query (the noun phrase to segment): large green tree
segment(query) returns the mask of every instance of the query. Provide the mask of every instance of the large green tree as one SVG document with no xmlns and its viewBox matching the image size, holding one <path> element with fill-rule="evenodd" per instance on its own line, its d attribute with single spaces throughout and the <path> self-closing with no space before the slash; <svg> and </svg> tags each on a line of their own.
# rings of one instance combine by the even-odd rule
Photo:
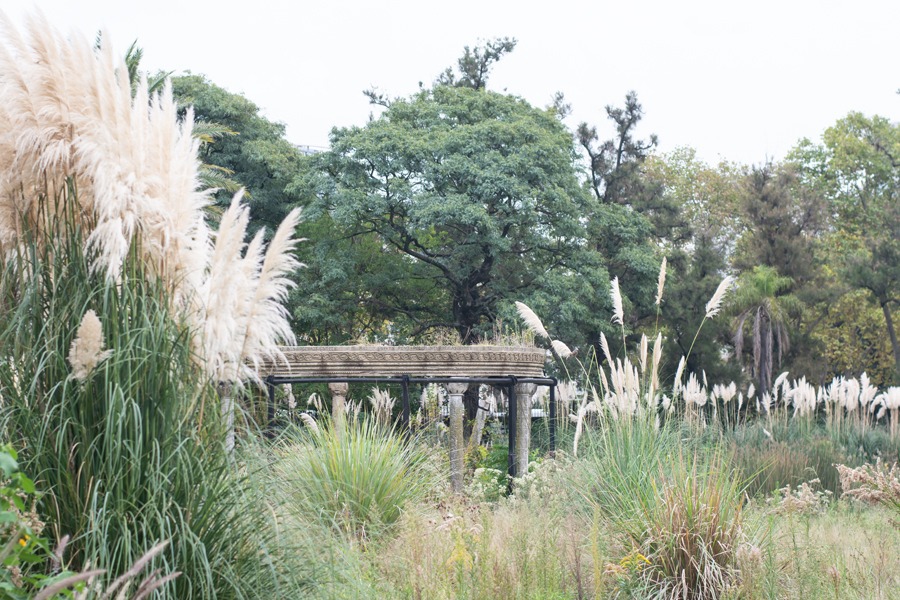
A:
<svg viewBox="0 0 900 600">
<path fill-rule="evenodd" d="M 379 298 L 422 327 L 437 326 L 454 328 L 465 342 L 475 342 L 492 328 L 501 304 L 524 297 L 554 273 L 571 269 L 585 242 L 579 217 L 583 212 L 583 193 L 575 175 L 572 139 L 552 111 L 536 109 L 520 98 L 473 87 L 438 85 L 413 96 L 389 101 L 383 113 L 365 126 L 333 130 L 331 151 L 322 158 L 332 184 L 321 193 L 319 205 L 352 237 L 375 235 L 388 250 L 403 255 L 407 269 L 395 274 L 394 289 L 403 289 L 406 278 L 444 290 L 439 307 L 402 293 Z"/>
<path fill-rule="evenodd" d="M 879 116 L 868 117 L 860 113 L 852 113 L 824 132 L 822 145 L 806 140 L 791 154 L 806 181 L 826 195 L 835 218 L 833 243 L 842 249 L 836 267 L 846 284 L 851 288 L 867 290 L 871 298 L 882 312 L 895 363 L 894 380 L 900 382 L 900 346 L 898 342 L 894 317 L 900 298 L 900 124 Z"/>
<path fill-rule="evenodd" d="M 273 231 L 290 209 L 304 200 L 291 185 L 298 173 L 302 168 L 303 154 L 285 138 L 285 125 L 264 118 L 257 105 L 242 95 L 229 92 L 211 82 L 204 76 L 189 74 L 172 78 L 173 93 L 181 106 L 192 106 L 200 127 L 215 123 L 215 131 L 227 135 L 217 135 L 213 143 L 204 144 L 201 157 L 204 162 L 221 168 L 247 190 L 254 227 L 264 226 Z M 216 200 L 225 207 L 230 200 L 231 191 L 221 190 Z"/>
<path fill-rule="evenodd" d="M 654 298 L 660 259 L 653 242 L 670 236 L 676 227 L 677 209 L 662 193 L 662 187 L 645 174 L 645 162 L 658 142 L 654 134 L 647 141 L 636 138 L 635 131 L 644 113 L 635 92 L 629 92 L 622 107 L 607 105 L 605 112 L 616 129 L 612 138 L 601 142 L 597 127 L 582 123 L 576 128 L 575 139 L 587 157 L 588 176 L 586 183 L 591 199 L 584 216 L 592 251 L 598 254 L 610 275 L 618 278 L 632 329 L 643 319 L 655 314 Z M 599 350 L 599 335 L 608 325 L 608 321 L 590 329 L 588 336 Z M 619 340 L 618 335 L 609 340 Z"/>
<path fill-rule="evenodd" d="M 692 148 L 679 148 L 669 153 L 650 156 L 645 163 L 646 176 L 661 189 L 666 203 L 675 206 L 684 223 L 659 242 L 661 250 L 668 259 L 668 272 L 661 304 L 661 325 L 665 335 L 665 346 L 663 372 L 673 375 L 679 356 L 687 356 L 687 372 L 705 372 L 712 381 L 729 381 L 740 375 L 735 363 L 723 360 L 723 351 L 731 342 L 731 329 L 725 319 L 712 319 L 705 323 L 701 335 L 694 339 L 705 314 L 705 306 L 728 271 L 740 225 L 738 218 L 742 175 L 738 166 L 728 163 L 711 166 L 700 160 Z"/>
<path fill-rule="evenodd" d="M 766 265 L 775 269 L 779 274 L 792 280 L 792 289 L 796 289 L 812 279 L 818 264 L 816 237 L 827 224 L 827 206 L 821 194 L 813 187 L 804 185 L 790 164 L 783 165 L 767 164 L 750 168 L 744 178 L 739 209 L 742 228 L 733 262 L 736 271 L 745 271 L 759 265 Z"/>
</svg>

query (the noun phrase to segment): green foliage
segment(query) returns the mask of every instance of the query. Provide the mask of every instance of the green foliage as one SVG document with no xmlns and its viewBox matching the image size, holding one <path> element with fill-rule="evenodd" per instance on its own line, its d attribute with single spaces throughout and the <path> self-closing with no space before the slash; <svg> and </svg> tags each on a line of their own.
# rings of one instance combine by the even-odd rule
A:
<svg viewBox="0 0 900 600">
<path fill-rule="evenodd" d="M 378 426 L 373 419 L 352 420 L 344 430 L 321 426 L 306 439 L 299 436 L 288 436 L 280 449 L 282 459 L 275 463 L 283 493 L 302 514 L 313 515 L 326 525 L 360 540 L 376 537 L 396 522 L 407 506 L 421 499 L 434 483 L 425 465 L 429 458 L 422 448 L 405 440 L 402 434 Z"/>
<path fill-rule="evenodd" d="M 735 313 L 734 335 L 735 355 L 742 361 L 746 326 L 751 331 L 752 351 L 751 375 L 755 378 L 757 387 L 761 392 L 771 389 L 774 378 L 774 369 L 776 364 L 780 367 L 790 342 L 788 326 L 790 313 L 798 314 L 803 308 L 795 296 L 783 293 L 794 283 L 790 278 L 781 276 L 773 267 L 761 265 L 743 274 L 738 281 L 736 290 L 729 303 Z"/>
<path fill-rule="evenodd" d="M 189 333 L 179 316 L 170 312 L 166 289 L 146 273 L 135 252 L 127 259 L 121 277 L 116 282 L 89 268 L 92 257 L 85 252 L 81 233 L 73 227 L 70 213 L 44 230 L 55 239 L 30 245 L 4 268 L 0 296 L 0 382 L 5 401 L 0 412 L 4 433 L 25 450 L 22 462 L 46 491 L 42 502 L 53 537 L 72 536 L 68 551 L 74 565 L 106 569 L 109 579 L 123 574 L 156 543 L 171 539 L 171 544 L 151 562 L 165 573 L 180 571 L 184 574 L 161 588 L 162 597 L 231 598 L 294 596 L 304 588 L 308 574 L 305 559 L 279 537 L 263 491 L 238 471 L 224 450 L 216 398 L 193 355 Z M 110 353 L 81 376 L 74 372 L 75 338 L 88 309 L 99 315 L 100 337 Z M 65 205 L 75 211 L 74 197 Z"/>
<path fill-rule="evenodd" d="M 813 278 L 817 264 L 821 261 L 815 236 L 826 228 L 828 209 L 826 201 L 816 189 L 803 183 L 790 165 L 775 165 L 767 162 L 764 166 L 751 168 L 744 178 L 741 194 L 741 217 L 743 229 L 735 250 L 734 267 L 741 272 L 759 266 L 766 266 L 791 279 L 790 290 L 795 290 Z"/>
<path fill-rule="evenodd" d="M 69 579 L 73 574 L 67 570 L 50 575 L 46 573 L 53 557 L 47 538 L 41 535 L 43 524 L 33 508 L 38 499 L 34 482 L 19 470 L 17 452 L 10 444 L 0 445 L 0 529 L 0 597 L 4 600 L 19 600 L 33 597 L 35 593 L 58 582 Z M 84 584 L 72 581 L 73 586 L 80 591 Z M 68 597 L 61 594 L 53 594 L 52 598 Z"/>
<path fill-rule="evenodd" d="M 822 381 L 841 375 L 848 376 L 863 372 L 867 373 L 875 386 L 886 387 L 892 380 L 894 365 L 890 339 L 885 336 L 886 325 L 883 311 L 868 301 L 868 293 L 864 290 L 853 290 L 829 305 L 816 308 L 817 316 L 823 324 L 813 334 L 813 340 L 821 350 L 818 357 Z"/>
<path fill-rule="evenodd" d="M 882 117 L 867 117 L 859 113 L 852 113 L 824 132 L 821 146 L 804 139 L 791 155 L 806 182 L 820 191 L 829 201 L 831 210 L 836 214 L 835 229 L 839 234 L 842 251 L 837 257 L 837 267 L 844 281 L 853 288 L 867 290 L 884 315 L 886 333 L 891 342 L 894 359 L 894 381 L 900 381 L 900 344 L 893 321 L 893 313 L 900 302 L 900 125 Z"/>
<path fill-rule="evenodd" d="M 656 428 L 651 418 L 636 418 L 615 422 L 609 420 L 593 439 L 589 456 L 580 463 L 577 484 L 581 492 L 603 519 L 610 523 L 611 531 L 642 557 L 641 564 L 634 563 L 631 576 L 648 597 L 719 598 L 736 580 L 735 555 L 742 538 L 742 485 L 722 452 L 682 444 L 680 431 L 670 426 Z"/>
<path fill-rule="evenodd" d="M 285 125 L 268 120 L 260 114 L 260 108 L 242 95 L 229 92 L 211 82 L 203 76 L 189 74 L 172 78 L 173 92 L 180 105 L 193 107 L 196 120 L 202 125 L 213 124 L 218 126 L 214 143 L 205 143 L 200 158 L 206 163 L 223 169 L 222 173 L 237 181 L 249 191 L 252 226 L 256 228 L 264 226 L 273 232 L 286 214 L 301 200 L 292 190 L 291 184 L 302 168 L 303 156 L 297 148 L 285 139 Z M 227 189 L 216 194 L 218 205 L 227 206 L 232 197 Z"/>
<path fill-rule="evenodd" d="M 327 210 L 347 238 L 376 235 L 385 253 L 395 253 L 403 259 L 392 263 L 404 269 L 392 274 L 391 287 L 412 282 L 413 290 L 390 293 L 390 289 L 368 286 L 372 296 L 390 307 L 392 314 L 412 322 L 413 332 L 436 326 L 454 327 L 465 341 L 475 341 L 490 331 L 502 302 L 537 289 L 550 272 L 565 270 L 585 239 L 578 220 L 583 196 L 575 176 L 571 138 L 552 113 L 535 109 L 519 98 L 483 90 L 438 86 L 409 98 L 391 101 L 384 112 L 364 127 L 337 129 L 332 132 L 332 150 L 323 157 L 330 179 L 324 183 L 319 209 Z M 443 288 L 444 295 L 428 293 L 428 289 Z M 427 294 L 420 302 L 422 286 Z"/>
<path fill-rule="evenodd" d="M 574 137 L 588 157 L 589 179 L 586 185 L 592 193 L 593 201 L 587 205 L 585 217 L 587 239 L 610 277 L 619 277 L 625 301 L 631 304 L 629 314 L 635 315 L 634 323 L 656 312 L 652 303 L 660 260 L 650 240 L 664 238 L 683 225 L 678 218 L 678 207 L 663 193 L 663 188 L 657 181 L 645 176 L 644 164 L 657 143 L 655 134 L 647 141 L 636 139 L 633 132 L 644 115 L 635 92 L 628 92 L 624 107 L 606 106 L 607 117 L 615 124 L 616 133 L 613 138 L 600 142 L 597 128 L 581 122 Z M 598 351 L 600 333 L 611 334 L 608 323 L 595 318 L 580 325 Z M 614 341 L 618 336 L 607 336 Z"/>
<path fill-rule="evenodd" d="M 487 82 L 487 77 L 493 64 L 497 62 L 504 55 L 513 51 L 517 43 L 515 38 L 497 38 L 488 42 L 482 47 L 476 47 L 472 50 L 469 46 L 465 46 L 463 56 L 457 61 L 458 76 L 453 72 L 452 68 L 448 68 L 440 74 L 435 83 L 437 85 L 447 85 L 459 87 L 465 87 L 477 90 L 485 89 Z"/>
</svg>

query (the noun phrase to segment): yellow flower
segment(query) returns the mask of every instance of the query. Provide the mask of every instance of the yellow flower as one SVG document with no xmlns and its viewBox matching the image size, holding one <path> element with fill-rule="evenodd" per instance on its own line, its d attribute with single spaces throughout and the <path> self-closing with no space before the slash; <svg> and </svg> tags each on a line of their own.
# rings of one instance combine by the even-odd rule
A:
<svg viewBox="0 0 900 600">
<path fill-rule="evenodd" d="M 25 547 L 26 547 L 30 539 L 30 535 L 25 534 L 23 537 L 18 540 L 19 545 L 24 548 Z"/>
</svg>

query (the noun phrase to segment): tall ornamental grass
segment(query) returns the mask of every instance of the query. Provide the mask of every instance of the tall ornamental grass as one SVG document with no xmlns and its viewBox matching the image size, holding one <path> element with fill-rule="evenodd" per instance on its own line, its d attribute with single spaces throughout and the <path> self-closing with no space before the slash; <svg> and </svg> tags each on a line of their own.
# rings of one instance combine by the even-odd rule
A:
<svg viewBox="0 0 900 600">
<path fill-rule="evenodd" d="M 0 13 L 0 343 L 0 424 L 3 436 L 21 448 L 20 461 L 46 493 L 38 508 L 57 538 L 69 534 L 70 568 L 102 568 L 114 579 L 163 539 L 170 543 L 152 562 L 164 572 L 183 572 L 160 592 L 170 598 L 299 598 L 314 571 L 300 531 L 287 536 L 277 521 L 276 509 L 252 473 L 242 466 L 240 453 L 229 454 L 224 447 L 232 405 L 219 406 L 213 385 L 255 377 L 254 364 L 271 356 L 278 341 L 292 338 L 281 301 L 288 289 L 287 274 L 297 263 L 291 256 L 298 213 L 292 212 L 265 248 L 262 233 L 245 242 L 249 213 L 237 195 L 214 233 L 204 219 L 210 192 L 199 189 L 197 150 L 190 113 L 181 121 L 168 87 L 159 95 L 149 94 L 144 80 L 132 91 L 125 64 L 105 45 L 99 49 L 78 35 L 62 36 L 41 16 L 31 18 L 24 37 Z"/>
<path fill-rule="evenodd" d="M 164 588 L 169 598 L 218 598 L 267 597 L 300 593 L 310 572 L 302 556 L 279 536 L 263 490 L 237 469 L 224 449 L 222 420 L 209 408 L 217 399 L 192 351 L 189 328 L 171 311 L 164 288 L 147 275 L 140 260 L 126 260 L 117 282 L 92 271 L 77 229 L 71 229 L 49 256 L 49 246 L 29 245 L 31 253 L 6 266 L 0 286 L 0 377 L 3 431 L 18 446 L 36 480 L 47 492 L 40 509 L 57 539 L 70 534 L 68 553 L 73 568 L 104 568 L 111 578 L 124 572 L 148 550 L 163 539 L 171 542 L 153 563 L 164 571 L 184 573 Z M 207 415 L 202 424 L 198 416 L 206 409 Z"/>
<path fill-rule="evenodd" d="M 736 553 L 743 538 L 742 487 L 740 480 L 730 466 L 729 458 L 717 450 L 688 445 L 681 437 L 681 431 L 668 424 L 658 428 L 650 418 L 637 418 L 622 422 L 606 421 L 593 435 L 583 458 L 577 462 L 576 486 L 609 528 L 621 547 L 630 550 L 622 560 L 631 579 L 629 586 L 647 598 L 718 599 L 737 584 L 739 574 L 736 565 Z"/>
<path fill-rule="evenodd" d="M 374 419 L 351 419 L 343 429 L 326 426 L 311 428 L 309 436 L 287 435 L 281 448 L 282 458 L 275 465 L 276 481 L 290 504 L 303 514 L 315 516 L 320 522 L 354 538 L 364 541 L 378 535 L 396 523 L 404 511 L 422 499 L 436 482 L 436 476 L 429 463 L 429 456 L 423 447 L 404 438 L 403 434 L 378 424 Z"/>
</svg>

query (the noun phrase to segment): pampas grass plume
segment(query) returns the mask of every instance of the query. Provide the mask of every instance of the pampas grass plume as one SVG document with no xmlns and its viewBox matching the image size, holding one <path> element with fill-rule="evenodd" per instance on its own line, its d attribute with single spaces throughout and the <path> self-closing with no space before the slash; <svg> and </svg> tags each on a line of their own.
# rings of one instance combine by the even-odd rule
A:
<svg viewBox="0 0 900 600">
<path fill-rule="evenodd" d="M 604 333 L 603 335 L 602 331 L 600 337 L 601 347 L 603 352 L 609 365 L 612 366 L 614 363 L 608 343 Z"/>
<path fill-rule="evenodd" d="M 677 367 L 675 375 L 673 389 L 677 390 L 681 388 L 681 380 L 683 372 L 685 367 L 686 361 L 685 357 L 682 355 Z"/>
<path fill-rule="evenodd" d="M 557 340 L 551 340 L 551 346 L 556 354 L 563 359 L 570 357 L 572 355 L 572 351 L 571 351 L 566 344 L 561 341 Z"/>
<path fill-rule="evenodd" d="M 713 318 L 720 310 L 724 297 L 734 281 L 731 276 L 726 276 L 720 283 L 713 295 L 707 304 L 705 318 Z"/>
<path fill-rule="evenodd" d="M 536 335 L 550 340 L 550 335 L 544 327 L 540 319 L 528 306 L 516 300 L 515 305 L 520 316 L 531 331 Z"/>
<path fill-rule="evenodd" d="M 614 310 L 612 319 L 614 323 L 624 326 L 624 315 L 623 304 L 617 276 L 611 281 L 611 297 Z"/>
<path fill-rule="evenodd" d="M 318 426 L 314 418 L 307 412 L 303 412 L 299 415 L 305 426 L 310 429 L 313 433 L 318 434 L 319 430 Z"/>
<path fill-rule="evenodd" d="M 646 370 L 646 365 L 647 361 L 648 349 L 649 342 L 646 334 L 642 334 L 639 349 L 640 369 L 643 374 Z"/>
<path fill-rule="evenodd" d="M 67 358 L 72 368 L 71 377 L 79 381 L 84 381 L 99 363 L 103 361 L 111 354 L 111 350 L 104 351 L 104 343 L 101 323 L 94 310 L 88 310 L 84 315 L 72 344 Z"/>
</svg>

